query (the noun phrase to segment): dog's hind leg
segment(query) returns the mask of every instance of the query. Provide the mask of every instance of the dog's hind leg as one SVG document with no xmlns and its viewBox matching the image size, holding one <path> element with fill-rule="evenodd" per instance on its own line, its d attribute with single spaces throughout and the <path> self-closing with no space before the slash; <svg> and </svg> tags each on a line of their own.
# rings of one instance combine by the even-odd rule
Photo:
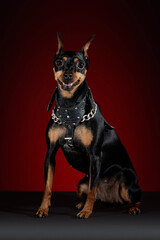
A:
<svg viewBox="0 0 160 240">
<path fill-rule="evenodd" d="M 80 180 L 77 185 L 77 196 L 83 200 L 78 204 L 77 203 L 76 208 L 80 210 L 84 205 L 84 200 L 85 202 L 88 191 L 89 181 L 87 176 L 86 176 Z"/>
<path fill-rule="evenodd" d="M 127 187 L 126 186 L 123 182 L 121 185 L 120 183 L 120 195 L 123 200 L 129 204 L 132 204 L 132 207 L 129 208 L 129 214 L 132 215 L 137 215 L 141 213 L 140 207 L 141 201 L 140 203 L 141 194 L 141 190 L 139 186 L 138 185 Z"/>
<path fill-rule="evenodd" d="M 98 166 L 96 169 L 96 163 L 99 166 L 97 162 L 96 161 L 92 162 L 92 160 L 90 164 L 89 178 L 88 189 L 87 198 L 83 208 L 77 215 L 78 218 L 87 218 L 91 215 L 93 210 L 94 204 L 97 198 L 97 184 L 99 171 Z"/>
</svg>

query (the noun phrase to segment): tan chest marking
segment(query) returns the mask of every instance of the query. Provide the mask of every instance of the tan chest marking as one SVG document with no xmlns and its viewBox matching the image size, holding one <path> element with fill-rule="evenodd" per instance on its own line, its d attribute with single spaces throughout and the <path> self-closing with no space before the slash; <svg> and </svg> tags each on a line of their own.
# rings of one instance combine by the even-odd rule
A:
<svg viewBox="0 0 160 240">
<path fill-rule="evenodd" d="M 66 132 L 66 128 L 64 127 L 59 127 L 57 128 L 53 127 L 49 130 L 48 135 L 49 138 L 51 143 L 55 143 L 60 137 L 64 136 Z"/>
<path fill-rule="evenodd" d="M 93 135 L 91 131 L 91 130 L 84 126 L 80 126 L 76 128 L 74 133 L 74 137 L 78 139 L 82 142 L 84 146 L 88 147 L 91 143 L 93 139 Z"/>
<path fill-rule="evenodd" d="M 66 98 L 72 98 L 74 94 L 75 90 L 74 88 L 72 91 L 63 90 L 61 86 L 62 85 L 58 85 L 60 86 L 60 90 L 63 97 Z"/>
</svg>

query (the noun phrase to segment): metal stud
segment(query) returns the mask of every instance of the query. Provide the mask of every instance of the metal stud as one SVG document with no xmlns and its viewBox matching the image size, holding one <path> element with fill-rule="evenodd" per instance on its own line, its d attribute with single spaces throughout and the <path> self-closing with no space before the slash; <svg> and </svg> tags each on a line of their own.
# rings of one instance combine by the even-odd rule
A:
<svg viewBox="0 0 160 240">
<path fill-rule="evenodd" d="M 65 112 L 67 112 L 67 109 L 65 109 Z"/>
<path fill-rule="evenodd" d="M 69 114 L 68 116 L 67 114 L 67 118 L 70 118 Z"/>
<path fill-rule="evenodd" d="M 77 118 L 79 119 L 81 117 L 78 116 Z"/>
<path fill-rule="evenodd" d="M 79 108 L 75 107 L 75 111 L 76 110 Z"/>
</svg>

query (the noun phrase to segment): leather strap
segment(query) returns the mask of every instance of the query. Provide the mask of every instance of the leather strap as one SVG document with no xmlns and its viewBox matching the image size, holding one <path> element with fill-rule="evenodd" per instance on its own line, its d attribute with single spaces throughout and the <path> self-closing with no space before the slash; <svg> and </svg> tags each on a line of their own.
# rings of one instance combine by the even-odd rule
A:
<svg viewBox="0 0 160 240">
<path fill-rule="evenodd" d="M 56 87 L 50 99 L 47 109 L 48 112 L 51 108 L 55 99 L 57 91 L 57 87 Z"/>
</svg>

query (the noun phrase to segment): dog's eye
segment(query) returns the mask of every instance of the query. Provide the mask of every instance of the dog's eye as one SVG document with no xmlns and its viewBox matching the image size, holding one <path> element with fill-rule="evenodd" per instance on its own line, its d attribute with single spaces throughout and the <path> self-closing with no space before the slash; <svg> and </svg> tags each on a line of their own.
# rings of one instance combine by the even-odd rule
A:
<svg viewBox="0 0 160 240">
<path fill-rule="evenodd" d="M 83 69 L 84 65 L 84 63 L 80 61 L 80 63 L 79 61 L 77 65 L 79 69 Z"/>
<path fill-rule="evenodd" d="M 56 63 L 57 66 L 60 67 L 63 65 L 63 61 L 61 60 L 57 60 Z"/>
</svg>

